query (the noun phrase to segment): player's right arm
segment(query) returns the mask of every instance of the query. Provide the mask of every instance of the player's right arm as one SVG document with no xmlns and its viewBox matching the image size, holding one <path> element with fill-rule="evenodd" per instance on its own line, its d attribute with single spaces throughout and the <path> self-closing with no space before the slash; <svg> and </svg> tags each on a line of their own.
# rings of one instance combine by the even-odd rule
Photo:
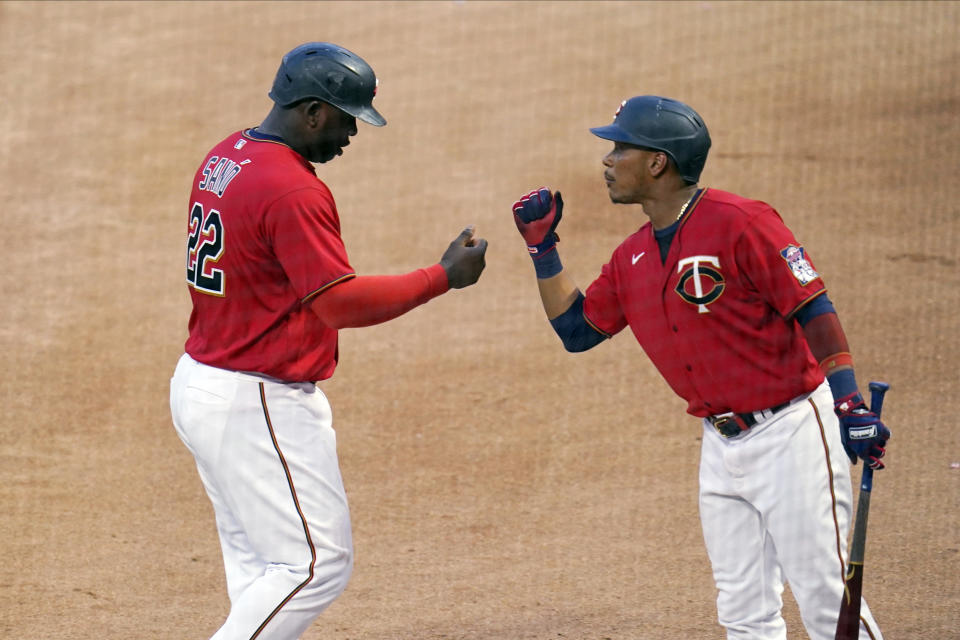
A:
<svg viewBox="0 0 960 640">
<path fill-rule="evenodd" d="M 561 271 L 552 277 L 537 279 L 538 288 L 546 315 L 549 320 L 553 320 L 568 310 L 574 303 L 578 296 L 582 295 L 579 289 L 565 271 Z"/>
<path fill-rule="evenodd" d="M 556 246 L 558 239 L 555 230 L 561 219 L 563 206 L 562 195 L 558 192 L 552 194 L 548 188 L 541 188 L 525 195 L 513 205 L 513 214 L 516 225 L 526 243 L 535 268 L 540 296 L 546 316 L 568 351 L 577 352 L 590 349 L 609 337 L 587 321 L 583 312 L 584 296 L 571 278 L 566 274 L 560 261 Z"/>
</svg>

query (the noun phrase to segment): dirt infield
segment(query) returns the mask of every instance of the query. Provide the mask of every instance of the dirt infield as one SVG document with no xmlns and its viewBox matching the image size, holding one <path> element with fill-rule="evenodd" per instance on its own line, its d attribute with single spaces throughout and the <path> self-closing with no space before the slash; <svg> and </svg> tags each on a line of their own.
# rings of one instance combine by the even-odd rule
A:
<svg viewBox="0 0 960 640">
<path fill-rule="evenodd" d="M 545 183 L 560 189 L 567 205 L 561 232 L 564 265 L 584 288 L 620 241 L 646 220 L 639 209 L 611 205 L 602 184 L 600 160 L 609 146 L 586 129 L 609 122 L 620 100 L 643 92 L 670 95 L 694 105 L 709 125 L 714 143 L 701 183 L 765 200 L 777 208 L 814 258 L 849 333 L 861 381 L 888 380 L 889 468 L 876 476 L 863 590 L 888 640 L 960 638 L 960 432 L 955 423 L 960 337 L 960 207 L 952 193 L 960 155 L 960 3 L 494 2 L 323 3 L 0 3 L 0 148 L 3 422 L 0 426 L 0 637 L 15 639 L 207 638 L 229 609 L 212 512 L 190 457 L 169 423 L 168 381 L 185 339 L 189 300 L 183 280 L 184 231 L 190 179 L 206 150 L 230 132 L 259 122 L 270 107 L 266 93 L 281 55 L 300 42 L 329 39 L 362 54 L 382 79 L 376 105 L 390 122 L 383 130 L 364 126 L 343 157 L 318 170 L 337 198 L 350 259 L 360 273 L 399 273 L 432 263 L 468 221 L 490 242 L 487 270 L 477 287 L 448 294 L 387 325 L 341 332 L 341 367 L 322 387 L 331 401 L 355 532 L 356 566 L 349 588 L 304 637 L 329 640 L 660 640 L 720 637 L 713 586 L 697 515 L 698 429 L 627 332 L 585 355 L 567 355 L 543 318 L 531 268 L 508 212 L 517 195 Z M 792 637 L 805 637 L 789 595 L 786 609 Z"/>
</svg>

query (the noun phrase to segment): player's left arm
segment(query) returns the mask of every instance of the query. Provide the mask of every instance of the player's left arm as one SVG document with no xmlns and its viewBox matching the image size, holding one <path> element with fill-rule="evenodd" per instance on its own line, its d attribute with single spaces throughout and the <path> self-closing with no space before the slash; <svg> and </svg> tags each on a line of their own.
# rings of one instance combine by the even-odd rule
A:
<svg viewBox="0 0 960 640">
<path fill-rule="evenodd" d="M 848 342 L 835 310 L 827 295 L 823 282 L 809 257 L 775 210 L 761 203 L 756 205 L 753 221 L 738 239 L 736 255 L 743 274 L 756 290 L 765 294 L 767 302 L 783 316 L 787 322 L 799 321 L 808 345 L 830 384 L 845 450 L 853 463 L 859 457 L 875 469 L 883 468 L 882 458 L 890 431 L 866 405 L 858 388 Z"/>
<path fill-rule="evenodd" d="M 365 327 L 389 321 L 452 289 L 464 288 L 476 283 L 485 266 L 486 239 L 474 238 L 474 227 L 465 228 L 450 245 L 437 264 L 400 275 L 381 275 L 357 276 L 345 279 L 308 300 L 309 306 L 325 325 L 336 329 Z"/>
<path fill-rule="evenodd" d="M 835 400 L 835 410 L 840 422 L 841 434 L 845 450 L 853 463 L 860 457 L 875 470 L 885 468 L 881 459 L 885 454 L 885 444 L 892 434 L 876 414 L 867 407 L 857 385 L 852 357 L 847 339 L 834 307 L 825 292 L 811 300 L 797 311 L 795 317 L 801 325 L 809 348 L 825 374 Z"/>
<path fill-rule="evenodd" d="M 330 287 L 309 301 L 310 308 L 326 326 L 336 329 L 365 327 L 383 323 L 398 317 L 448 290 L 447 278 L 440 263 L 401 275 L 378 275 L 356 276 Z"/>
</svg>

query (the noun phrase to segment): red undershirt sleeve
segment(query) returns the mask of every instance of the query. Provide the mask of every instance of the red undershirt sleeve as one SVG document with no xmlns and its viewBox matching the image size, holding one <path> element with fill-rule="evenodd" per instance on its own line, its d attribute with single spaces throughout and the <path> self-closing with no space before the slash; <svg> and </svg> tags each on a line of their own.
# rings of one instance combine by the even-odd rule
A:
<svg viewBox="0 0 960 640">
<path fill-rule="evenodd" d="M 815 316 L 803 328 L 804 335 L 813 356 L 820 362 L 832 355 L 849 352 L 849 345 L 836 313 L 831 312 Z"/>
<path fill-rule="evenodd" d="M 450 288 L 445 271 L 440 263 L 402 275 L 386 275 L 358 276 L 344 281 L 331 287 L 308 302 L 314 312 L 326 326 L 336 329 L 370 326 L 391 320 L 444 293 Z"/>
</svg>

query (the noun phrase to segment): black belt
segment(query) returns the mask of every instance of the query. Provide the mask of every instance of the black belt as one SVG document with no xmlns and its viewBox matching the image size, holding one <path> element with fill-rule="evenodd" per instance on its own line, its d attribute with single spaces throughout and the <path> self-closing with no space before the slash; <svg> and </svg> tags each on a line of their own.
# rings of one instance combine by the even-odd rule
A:
<svg viewBox="0 0 960 640">
<path fill-rule="evenodd" d="M 780 411 L 790 405 L 790 401 L 761 411 L 746 413 L 735 413 L 731 412 L 707 417 L 707 419 L 723 437 L 730 438 L 741 434 L 756 425 L 758 421 L 767 418 Z M 761 414 L 761 418 L 758 420 L 756 414 Z"/>
</svg>

